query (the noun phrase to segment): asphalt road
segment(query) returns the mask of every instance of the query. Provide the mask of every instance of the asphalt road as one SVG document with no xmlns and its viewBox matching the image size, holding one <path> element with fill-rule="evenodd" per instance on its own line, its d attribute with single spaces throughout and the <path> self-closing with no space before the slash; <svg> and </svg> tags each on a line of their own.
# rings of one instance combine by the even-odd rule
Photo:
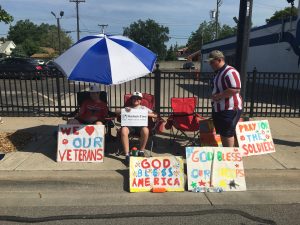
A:
<svg viewBox="0 0 300 225">
<path fill-rule="evenodd" d="M 43 175 L 39 172 L 33 171 L 26 173 L 15 171 L 3 173 L 0 184 L 0 224 L 20 224 L 37 222 L 41 224 L 141 224 L 195 224 L 250 225 L 273 224 L 295 225 L 299 224 L 300 218 L 299 210 L 300 210 L 298 186 L 281 186 L 275 187 L 267 185 L 268 181 L 263 183 L 263 188 L 249 186 L 249 190 L 241 192 L 205 193 L 179 192 L 153 193 L 148 192 L 142 193 L 128 193 L 128 171 L 101 171 L 73 172 L 71 177 L 69 172 L 62 173 L 58 171 Z M 286 182 L 290 184 L 289 180 L 293 178 L 286 175 Z"/>
<path fill-rule="evenodd" d="M 120 203 L 120 205 L 95 207 L 91 206 L 69 207 L 60 206 L 42 207 L 10 207 L 0 208 L 1 213 L 0 220 L 0 225 L 25 224 L 30 224 L 35 223 L 39 224 L 64 225 L 88 224 L 95 225 L 103 224 L 108 225 L 113 224 L 136 225 L 147 224 L 151 225 L 156 224 L 169 224 L 176 225 L 182 224 L 197 225 L 201 224 L 230 225 L 251 225 L 274 224 L 295 225 L 299 224 L 300 218 L 299 212 L 300 208 L 300 204 L 292 205 L 240 205 L 222 206 L 184 205 L 138 205 L 137 201 L 137 205 L 129 207 Z"/>
</svg>

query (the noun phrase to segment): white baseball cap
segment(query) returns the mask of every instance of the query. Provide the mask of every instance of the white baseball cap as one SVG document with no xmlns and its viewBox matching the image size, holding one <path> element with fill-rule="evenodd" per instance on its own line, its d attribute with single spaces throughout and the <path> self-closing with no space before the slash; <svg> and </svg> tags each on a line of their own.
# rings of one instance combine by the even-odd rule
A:
<svg viewBox="0 0 300 225">
<path fill-rule="evenodd" d="M 136 91 L 132 93 L 132 97 L 138 97 L 143 98 L 143 96 L 141 92 L 138 92 Z"/>
</svg>

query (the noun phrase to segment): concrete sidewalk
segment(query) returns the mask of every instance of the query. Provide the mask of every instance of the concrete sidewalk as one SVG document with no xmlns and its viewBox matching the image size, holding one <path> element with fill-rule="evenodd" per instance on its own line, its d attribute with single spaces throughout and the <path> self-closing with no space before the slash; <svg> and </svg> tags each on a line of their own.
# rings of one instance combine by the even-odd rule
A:
<svg viewBox="0 0 300 225">
<path fill-rule="evenodd" d="M 0 132 L 11 132 L 19 130 L 32 133 L 33 139 L 28 145 L 18 151 L 6 154 L 3 160 L 0 161 L 0 180 L 11 181 L 18 181 L 23 179 L 44 180 L 50 179 L 63 180 L 67 178 L 75 180 L 81 177 L 80 179 L 90 179 L 97 180 L 96 185 L 99 180 L 96 178 L 107 180 L 111 178 L 116 182 L 125 190 L 123 182 L 127 179 L 128 173 L 123 171 L 129 170 L 124 163 L 124 156 L 117 156 L 114 154 L 119 145 L 116 142 L 108 143 L 106 149 L 109 153 L 105 158 L 103 163 L 56 163 L 56 142 L 53 136 L 58 124 L 66 123 L 60 118 L 32 117 L 28 118 L 20 117 L 3 117 L 4 124 L 0 124 Z M 244 164 L 246 176 L 247 190 L 252 191 L 266 190 L 275 191 L 288 190 L 299 193 L 300 189 L 300 122 L 300 118 L 268 118 L 270 125 L 272 134 L 276 149 L 276 153 L 257 156 L 245 157 Z M 153 156 L 173 155 L 177 152 L 184 154 L 184 147 L 179 143 L 171 147 L 169 144 L 169 135 L 167 132 L 157 137 L 158 143 L 154 149 Z M 300 197 L 293 199 L 296 203 L 300 203 Z M 112 176 L 103 176 L 108 173 Z M 60 173 L 54 172 L 59 170 Z M 107 190 L 107 187 L 102 188 Z"/>
</svg>

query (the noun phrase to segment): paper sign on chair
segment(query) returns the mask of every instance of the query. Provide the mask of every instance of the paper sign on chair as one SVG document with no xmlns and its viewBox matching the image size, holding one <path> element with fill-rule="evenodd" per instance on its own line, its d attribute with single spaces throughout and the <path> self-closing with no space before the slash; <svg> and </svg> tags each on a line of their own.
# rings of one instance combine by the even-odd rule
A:
<svg viewBox="0 0 300 225">
<path fill-rule="evenodd" d="M 125 107 L 125 109 L 121 109 L 121 126 L 148 126 L 148 110 L 144 109 L 130 109 L 128 112 Z"/>
</svg>

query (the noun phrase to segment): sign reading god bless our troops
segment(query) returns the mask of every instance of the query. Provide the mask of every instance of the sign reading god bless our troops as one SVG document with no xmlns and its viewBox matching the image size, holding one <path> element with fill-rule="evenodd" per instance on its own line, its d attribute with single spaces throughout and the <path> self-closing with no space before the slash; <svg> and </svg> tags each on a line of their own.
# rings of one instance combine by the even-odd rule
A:
<svg viewBox="0 0 300 225">
<path fill-rule="evenodd" d="M 262 120 L 260 121 L 255 121 L 239 122 L 236 127 L 236 132 L 239 145 L 243 152 L 242 151 L 243 156 L 247 156 L 265 154 L 271 153 L 275 152 L 275 145 L 274 145 L 269 125 L 268 120 Z"/>
<path fill-rule="evenodd" d="M 234 191 L 245 191 L 246 189 L 245 177 L 243 163 L 242 159 L 242 155 L 239 148 L 219 147 L 187 147 L 186 150 L 187 175 L 188 183 L 188 190 L 195 192 L 211 192 Z"/>
<path fill-rule="evenodd" d="M 148 110 L 146 109 L 138 109 L 124 108 L 126 109 L 121 109 L 121 126 L 148 126 Z"/>
<path fill-rule="evenodd" d="M 163 188 L 167 191 L 184 191 L 184 176 L 183 161 L 182 157 L 167 156 L 165 157 L 153 157 L 149 158 L 141 157 L 130 157 L 130 192 L 145 192 L 150 191 L 154 188 Z"/>
<path fill-rule="evenodd" d="M 59 125 L 58 138 L 57 162 L 103 162 L 104 154 L 104 125 L 65 125 Z"/>
</svg>

